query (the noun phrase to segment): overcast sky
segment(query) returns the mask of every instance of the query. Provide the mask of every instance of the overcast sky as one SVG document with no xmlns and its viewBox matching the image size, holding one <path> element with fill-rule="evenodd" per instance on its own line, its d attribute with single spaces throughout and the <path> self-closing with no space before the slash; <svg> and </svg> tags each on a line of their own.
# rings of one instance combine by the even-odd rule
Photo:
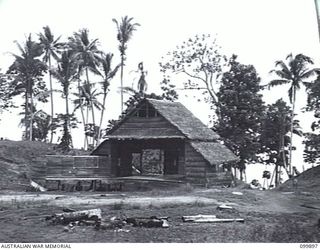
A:
<svg viewBox="0 0 320 250">
<path fill-rule="evenodd" d="M 283 59 L 290 53 L 303 53 L 313 58 L 318 65 L 320 49 L 314 0 L 164 0 L 160 1 L 134 0 L 101 1 L 97 0 L 0 0 L 0 67 L 4 72 L 12 61 L 12 57 L 6 52 L 17 52 L 16 47 L 13 41 L 23 42 L 29 33 L 34 34 L 34 39 L 38 39 L 36 34 L 42 31 L 42 26 L 49 25 L 55 36 L 62 35 L 62 41 L 81 28 L 88 28 L 90 37 L 99 39 L 103 50 L 107 52 L 114 52 L 118 61 L 118 55 L 115 24 L 112 22 L 112 18 L 120 19 L 123 15 L 128 15 L 141 25 L 135 33 L 128 46 L 128 59 L 125 75 L 126 84 L 130 86 L 137 74 L 130 72 L 136 69 L 139 62 L 143 61 L 148 74 L 147 79 L 150 91 L 158 89 L 161 78 L 159 71 L 158 63 L 167 52 L 173 49 L 183 41 L 197 34 L 217 34 L 218 43 L 222 48 L 222 52 L 228 55 L 235 54 L 239 55 L 239 61 L 246 64 L 253 64 L 262 78 L 262 82 L 266 84 L 269 78 L 268 72 L 273 68 L 275 60 Z M 18 128 L 19 119 L 17 115 L 18 110 L 10 114 L 6 113 L 1 115 L 0 128 L 0 135 L 12 139 L 20 140 L 22 128 Z M 117 93 L 119 79 L 115 78 L 107 105 L 106 121 L 111 118 L 116 118 L 120 111 L 120 101 Z M 208 123 L 208 111 L 205 104 L 200 104 L 181 95 L 180 101 L 205 123 Z M 265 93 L 265 100 L 270 103 L 282 97 L 287 101 L 287 88 L 282 88 Z M 305 104 L 305 95 L 298 94 L 298 109 Z M 82 146 L 82 138 L 73 138 L 76 146 Z M 309 127 L 307 118 L 302 119 L 305 127 Z M 57 106 L 56 111 L 63 112 L 62 107 Z"/>
</svg>

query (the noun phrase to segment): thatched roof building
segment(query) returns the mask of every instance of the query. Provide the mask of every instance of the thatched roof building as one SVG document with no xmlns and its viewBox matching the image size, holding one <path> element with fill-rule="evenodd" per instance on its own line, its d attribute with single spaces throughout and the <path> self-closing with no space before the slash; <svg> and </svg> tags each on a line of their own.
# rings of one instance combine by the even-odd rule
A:
<svg viewBox="0 0 320 250">
<path fill-rule="evenodd" d="M 231 173 L 225 169 L 225 164 L 237 161 L 237 157 L 225 146 L 219 140 L 219 135 L 207 127 L 184 106 L 178 102 L 172 102 L 149 99 L 143 99 L 116 125 L 107 133 L 107 139 L 103 142 L 93 151 L 93 155 L 109 156 L 109 165 L 114 176 L 129 176 L 134 175 L 133 168 L 138 170 L 139 174 L 144 175 L 179 176 L 192 183 L 207 184 L 220 184 L 231 181 Z"/>
</svg>

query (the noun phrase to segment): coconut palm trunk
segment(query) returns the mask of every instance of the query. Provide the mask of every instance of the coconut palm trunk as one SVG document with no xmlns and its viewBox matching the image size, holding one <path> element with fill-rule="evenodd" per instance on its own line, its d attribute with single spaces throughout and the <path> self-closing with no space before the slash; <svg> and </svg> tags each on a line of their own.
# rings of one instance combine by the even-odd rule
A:
<svg viewBox="0 0 320 250">
<path fill-rule="evenodd" d="M 66 110 L 67 120 L 67 126 L 69 132 L 70 130 L 70 124 L 69 109 L 69 102 L 68 104 L 69 94 L 67 90 L 65 94 L 66 108 L 65 106 Z"/>
<path fill-rule="evenodd" d="M 24 140 L 28 140 L 28 119 L 29 107 L 28 109 L 29 104 L 28 91 L 26 91 L 25 96 L 25 136 Z"/>
<path fill-rule="evenodd" d="M 86 124 L 90 123 L 89 122 L 89 106 L 87 106 L 86 109 Z M 86 135 L 87 141 L 87 147 L 89 147 L 89 140 L 87 136 Z"/>
<path fill-rule="evenodd" d="M 82 119 L 84 128 L 84 133 L 85 131 L 85 124 L 86 126 L 84 113 L 82 101 L 80 101 L 80 105 L 79 103 Z M 81 95 L 81 89 L 80 80 L 81 82 L 80 78 L 80 74 L 78 74 L 78 86 L 79 98 Z M 84 149 L 86 149 L 86 145 L 88 145 L 88 139 L 85 133 L 84 144 Z"/>
<path fill-rule="evenodd" d="M 99 126 L 98 138 L 97 145 L 100 141 L 101 133 L 102 128 L 101 130 L 104 115 L 105 111 L 105 107 L 107 94 L 106 91 L 103 96 L 103 101 L 102 106 L 100 119 Z"/>
<path fill-rule="evenodd" d="M 320 15 L 319 10 L 320 12 L 319 6 L 320 8 L 318 1 L 319 0 L 314 0 L 315 4 L 317 19 L 318 33 L 319 41 L 320 43 Z"/>
<path fill-rule="evenodd" d="M 66 129 L 65 134 L 69 134 L 71 139 L 70 144 L 71 147 L 73 148 L 72 138 L 71 135 L 70 118 L 69 113 L 69 95 L 68 88 L 65 93 L 65 100 L 66 104 L 65 102 L 66 107 L 65 105 L 66 111 L 66 116 L 65 120 L 66 124 Z"/>
<path fill-rule="evenodd" d="M 32 89 L 30 85 L 31 92 L 30 90 L 30 104 L 31 108 L 30 109 L 30 136 L 29 140 L 32 141 L 33 141 L 33 115 L 34 117 L 33 110 L 33 98 Z"/>
<path fill-rule="evenodd" d="M 51 67 L 51 59 L 50 55 L 48 59 L 49 69 L 49 77 L 50 93 L 51 109 L 51 113 L 50 124 L 52 124 L 53 119 L 54 115 L 54 111 L 53 94 L 52 80 Z M 51 127 L 50 139 L 50 143 L 52 143 L 53 139 L 53 130 Z"/>
<path fill-rule="evenodd" d="M 292 175 L 292 151 L 293 135 L 293 128 L 294 116 L 295 108 L 296 94 L 296 90 L 294 87 L 293 91 L 292 108 L 292 112 L 290 124 L 290 143 L 289 160 L 289 168 L 288 170 L 290 175 Z"/>
<path fill-rule="evenodd" d="M 121 59 L 121 87 L 121 112 L 123 112 L 123 71 L 126 53 L 127 46 L 126 46 L 131 37 L 132 37 L 133 31 L 135 31 L 137 26 L 141 25 L 137 23 L 132 23 L 133 19 L 132 17 L 130 18 L 127 16 L 123 17 L 122 17 L 120 24 L 115 18 L 113 21 L 116 25 L 118 31 L 117 38 L 119 42 L 119 48 Z"/>
<path fill-rule="evenodd" d="M 94 108 L 93 103 L 91 100 L 90 106 L 92 114 L 93 129 L 94 127 L 95 129 L 95 119 Z M 86 69 L 86 76 L 87 82 L 89 85 L 90 86 L 89 74 L 88 69 L 87 67 Z M 93 147 L 95 145 L 94 141 L 94 137 L 93 135 L 93 142 L 92 140 Z M 90 107 L 87 107 L 87 111 L 88 113 L 88 108 Z M 88 114 L 86 115 L 88 116 Z M 88 119 L 88 117 L 86 118 Z M 88 120 L 87 121 L 88 124 Z"/>
<path fill-rule="evenodd" d="M 123 75 L 124 61 L 124 57 L 125 56 L 121 55 L 121 69 L 120 74 L 121 94 L 121 113 L 123 113 Z"/>
<path fill-rule="evenodd" d="M 91 110 L 92 114 L 93 128 L 94 133 L 93 138 L 93 142 L 92 140 L 93 146 L 94 148 L 95 144 L 95 120 L 94 107 L 92 103 L 91 104 Z"/>
</svg>

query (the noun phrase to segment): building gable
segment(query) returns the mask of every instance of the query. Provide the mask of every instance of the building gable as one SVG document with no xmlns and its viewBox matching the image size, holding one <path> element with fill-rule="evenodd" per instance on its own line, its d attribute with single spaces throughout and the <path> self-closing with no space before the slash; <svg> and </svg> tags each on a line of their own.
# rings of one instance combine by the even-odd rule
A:
<svg viewBox="0 0 320 250">
<path fill-rule="evenodd" d="M 144 102 L 139 105 L 132 111 L 113 129 L 108 134 L 107 138 L 130 139 L 141 139 L 164 138 L 184 138 L 184 135 L 173 125 L 167 120 L 151 105 L 147 102 Z"/>
</svg>

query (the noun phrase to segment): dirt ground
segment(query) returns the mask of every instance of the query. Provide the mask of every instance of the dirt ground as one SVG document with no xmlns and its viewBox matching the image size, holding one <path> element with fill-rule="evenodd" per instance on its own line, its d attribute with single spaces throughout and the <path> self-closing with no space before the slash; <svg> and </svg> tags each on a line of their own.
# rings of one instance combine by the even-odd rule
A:
<svg viewBox="0 0 320 250">
<path fill-rule="evenodd" d="M 50 192 L 40 193 L 24 192 L 29 185 L 28 176 L 34 158 L 40 158 L 47 154 L 57 154 L 55 147 L 43 143 L 29 142 L 0 141 L 0 242 L 78 242 L 101 243 L 124 242 L 266 242 L 320 242 L 320 236 L 320 167 L 308 170 L 299 177 L 297 189 L 293 190 L 292 183 L 286 182 L 279 189 L 271 191 L 250 190 L 241 185 L 236 188 L 203 189 L 193 188 L 189 185 L 171 188 L 164 186 L 151 187 L 133 192 Z M 93 226 L 77 226 L 72 230 L 66 232 L 63 225 L 53 225 L 44 220 L 46 216 L 56 213 L 60 213 L 66 207 L 79 210 L 98 208 L 102 210 L 103 220 L 108 220 L 112 217 L 133 216 L 169 216 L 169 228 L 143 228 L 126 225 L 122 230 L 95 230 Z M 184 223 L 180 217 L 187 215 L 196 215 L 203 214 L 215 215 L 219 218 L 242 218 L 246 222 L 218 223 Z M 232 210 L 217 210 L 219 204 L 226 204 L 232 206 Z M 77 151 L 71 154 L 84 154 Z M 241 191 L 242 195 L 232 193 Z"/>
<path fill-rule="evenodd" d="M 320 242 L 320 228 L 318 224 L 320 217 L 320 194 L 296 190 L 292 191 L 262 191 L 237 188 L 205 189 L 196 189 L 189 186 L 184 186 L 173 189 L 144 191 L 145 192 L 111 192 L 107 193 L 89 192 L 70 193 L 60 192 L 35 193 L 15 192 L 3 192 L 0 196 L 0 242 L 87 242 L 91 243 L 132 242 L 268 242 Z M 78 226 L 66 233 L 63 225 L 52 225 L 45 220 L 46 215 L 62 212 L 65 207 L 80 210 L 94 208 L 101 208 L 103 213 L 103 219 L 109 219 L 114 216 L 141 216 L 145 217 L 154 216 L 169 216 L 169 228 L 146 228 L 134 227 L 127 225 L 121 230 L 110 229 L 97 231 L 91 226 Z M 215 215 L 219 218 L 243 218 L 246 222 L 218 223 L 188 223 L 182 222 L 181 216 L 204 214 Z M 218 210 L 217 207 L 221 204 L 226 204 L 232 206 L 231 210 Z M 241 195 L 232 193 L 241 191 Z"/>
</svg>

